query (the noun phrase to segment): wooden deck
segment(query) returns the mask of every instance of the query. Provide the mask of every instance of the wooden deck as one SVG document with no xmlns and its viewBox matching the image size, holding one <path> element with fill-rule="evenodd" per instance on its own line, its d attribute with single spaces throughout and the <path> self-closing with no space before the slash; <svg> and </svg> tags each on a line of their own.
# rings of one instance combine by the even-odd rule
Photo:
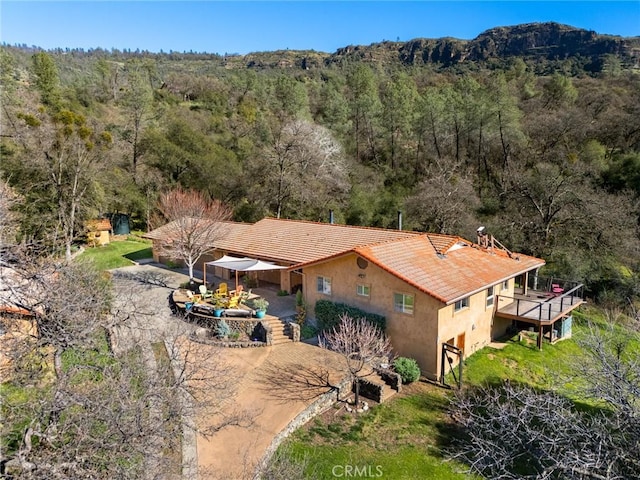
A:
<svg viewBox="0 0 640 480">
<path fill-rule="evenodd" d="M 585 303 L 582 297 L 582 284 L 568 292 L 559 295 L 546 292 L 529 290 L 526 296 L 517 294 L 513 297 L 502 297 L 498 296 L 498 306 L 496 314 L 501 317 L 525 322 L 537 325 L 550 325 L 554 323 L 558 320 L 569 315 L 571 311 Z"/>
</svg>

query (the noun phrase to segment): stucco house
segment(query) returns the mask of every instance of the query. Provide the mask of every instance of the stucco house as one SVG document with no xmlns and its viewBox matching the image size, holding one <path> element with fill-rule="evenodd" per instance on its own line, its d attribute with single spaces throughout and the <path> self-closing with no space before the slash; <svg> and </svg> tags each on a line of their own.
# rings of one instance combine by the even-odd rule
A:
<svg viewBox="0 0 640 480">
<path fill-rule="evenodd" d="M 288 267 L 282 270 L 260 272 L 261 280 L 278 284 L 279 288 L 290 291 L 301 288 L 308 307 L 308 316 L 313 317 L 315 303 L 322 298 L 386 316 L 386 330 L 396 354 L 417 359 L 424 375 L 435 380 L 441 379 L 450 367 L 495 339 L 501 337 L 514 325 L 538 331 L 540 348 L 544 334 L 552 340 L 569 334 L 571 311 L 582 303 L 582 285 L 543 279 L 536 275 L 545 260 L 511 252 L 479 228 L 477 243 L 456 236 L 267 218 L 253 224 L 228 223 L 227 234 L 213 245 L 213 254 L 205 262 L 227 255 L 252 257 Z M 153 231 L 146 236 L 157 242 L 162 241 L 162 231 Z M 216 275 L 223 276 L 229 273 L 221 269 Z"/>
</svg>

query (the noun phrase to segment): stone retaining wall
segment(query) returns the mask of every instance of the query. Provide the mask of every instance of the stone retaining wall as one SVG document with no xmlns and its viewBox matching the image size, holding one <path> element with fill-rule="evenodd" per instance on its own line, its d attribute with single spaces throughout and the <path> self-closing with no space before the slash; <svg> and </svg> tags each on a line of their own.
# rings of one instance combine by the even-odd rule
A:
<svg viewBox="0 0 640 480">
<path fill-rule="evenodd" d="M 315 417 L 328 409 L 334 404 L 351 389 L 351 381 L 348 376 L 331 390 L 322 395 L 291 420 L 287 426 L 274 437 L 257 466 L 254 480 L 258 480 L 261 478 L 260 473 L 266 466 L 270 462 L 271 458 L 279 446 L 289 435 Z"/>
<path fill-rule="evenodd" d="M 374 367 L 374 371 L 380 376 L 385 383 L 398 392 L 400 392 L 402 388 L 402 377 L 396 372 L 388 368 Z"/>
</svg>

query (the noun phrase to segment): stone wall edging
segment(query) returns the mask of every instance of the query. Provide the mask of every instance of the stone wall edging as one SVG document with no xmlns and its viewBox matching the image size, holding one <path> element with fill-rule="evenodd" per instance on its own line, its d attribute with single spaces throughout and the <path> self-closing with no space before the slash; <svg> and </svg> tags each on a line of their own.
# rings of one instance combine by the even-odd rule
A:
<svg viewBox="0 0 640 480">
<path fill-rule="evenodd" d="M 315 417 L 329 408 L 338 401 L 340 397 L 347 389 L 350 393 L 351 385 L 351 379 L 347 376 L 331 390 L 322 395 L 307 407 L 289 422 L 285 428 L 275 435 L 260 461 L 258 462 L 253 480 L 260 480 L 262 470 L 268 463 L 279 446 L 289 435 Z"/>
</svg>

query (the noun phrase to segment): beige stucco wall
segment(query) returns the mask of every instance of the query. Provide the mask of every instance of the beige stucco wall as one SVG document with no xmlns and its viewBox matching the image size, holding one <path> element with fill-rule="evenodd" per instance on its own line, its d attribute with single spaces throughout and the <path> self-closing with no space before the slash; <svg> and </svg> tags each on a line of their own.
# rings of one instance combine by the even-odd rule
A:
<svg viewBox="0 0 640 480">
<path fill-rule="evenodd" d="M 384 315 L 387 322 L 386 333 L 390 338 L 395 354 L 416 359 L 425 374 L 435 369 L 438 352 L 437 340 L 438 310 L 443 306 L 441 302 L 411 286 L 405 282 L 374 265 L 369 263 L 366 269 L 359 268 L 356 262 L 357 256 L 353 254 L 328 262 L 305 268 L 303 289 L 308 307 L 309 316 L 313 318 L 315 302 L 320 299 L 349 304 L 368 312 Z M 414 296 L 414 310 L 413 315 L 394 311 L 394 292 Z M 331 278 L 332 291 L 330 296 L 317 292 L 317 279 L 318 275 Z M 365 284 L 370 286 L 370 298 L 356 295 L 357 284 Z"/>
<path fill-rule="evenodd" d="M 486 345 L 494 338 L 506 330 L 507 324 L 494 325 L 494 309 L 497 302 L 507 302 L 508 298 L 500 299 L 500 295 L 509 297 L 513 295 L 514 282 L 510 279 L 507 290 L 503 290 L 501 284 L 494 286 L 494 306 L 487 306 L 487 291 L 483 290 L 470 297 L 469 307 L 454 313 L 454 305 L 447 305 L 372 264 L 361 270 L 357 263 L 357 255 L 353 254 L 305 268 L 304 273 L 304 292 L 310 318 L 314 316 L 315 301 L 322 299 L 348 304 L 369 312 L 385 315 L 387 322 L 386 333 L 390 339 L 396 355 L 414 358 L 420 365 L 423 375 L 435 380 L 439 378 L 441 371 L 442 344 L 453 338 L 454 345 L 463 348 L 465 358 Z M 414 296 L 414 310 L 413 315 L 394 311 L 394 293 L 400 293 Z M 317 292 L 317 276 L 330 277 L 332 289 L 331 296 Z M 356 295 L 357 284 L 368 284 L 372 290 L 369 298 Z"/>
<path fill-rule="evenodd" d="M 469 307 L 456 312 L 454 304 L 449 305 L 439 311 L 439 337 L 438 342 L 440 346 L 444 343 L 452 343 L 457 347 L 463 349 L 465 359 L 487 345 L 494 339 L 501 337 L 512 322 L 495 317 L 495 310 L 513 301 L 514 280 L 510 279 L 507 283 L 507 288 L 503 289 L 502 284 L 494 285 L 494 301 L 492 306 L 487 306 L 487 290 L 481 291 L 469 297 Z M 437 360 L 437 373 L 442 374 L 441 353 Z"/>
<path fill-rule="evenodd" d="M 502 337 L 507 333 L 507 329 L 513 324 L 512 320 L 496 316 L 493 318 L 492 335 L 492 339 L 498 339 Z M 502 308 L 514 302 L 515 287 L 515 283 L 514 279 L 510 279 L 508 283 L 508 289 L 500 291 L 498 299 L 497 308 L 498 309 Z"/>
</svg>

